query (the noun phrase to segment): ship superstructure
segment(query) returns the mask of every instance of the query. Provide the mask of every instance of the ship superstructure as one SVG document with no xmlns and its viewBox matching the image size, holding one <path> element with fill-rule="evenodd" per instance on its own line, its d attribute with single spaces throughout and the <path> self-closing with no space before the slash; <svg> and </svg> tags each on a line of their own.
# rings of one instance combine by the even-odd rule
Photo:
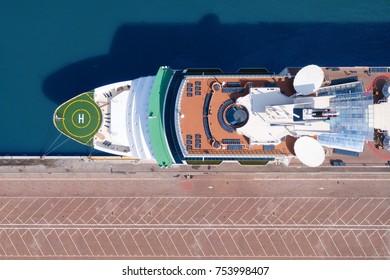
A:
<svg viewBox="0 0 390 280">
<path fill-rule="evenodd" d="M 104 86 L 78 96 L 62 104 L 54 113 L 54 124 L 62 133 L 79 142 L 108 153 L 143 160 L 155 160 L 162 167 L 198 161 L 280 162 L 286 164 L 296 155 L 305 165 L 318 166 L 318 160 L 304 161 L 308 154 L 314 158 L 334 149 L 356 153 L 362 152 L 367 141 L 373 141 L 378 130 L 383 135 L 381 145 L 386 148 L 388 124 L 386 120 L 390 105 L 387 101 L 390 85 L 390 67 L 321 67 L 310 65 L 302 68 L 286 68 L 279 74 L 270 73 L 265 69 L 241 69 L 236 73 L 224 73 L 218 69 L 197 69 L 173 70 L 169 67 L 161 67 L 156 76 L 145 77 Z M 308 145 L 307 151 L 296 153 L 294 149 L 295 142 L 312 143 L 312 140 L 298 140 L 304 137 L 310 137 L 319 144 Z"/>
</svg>

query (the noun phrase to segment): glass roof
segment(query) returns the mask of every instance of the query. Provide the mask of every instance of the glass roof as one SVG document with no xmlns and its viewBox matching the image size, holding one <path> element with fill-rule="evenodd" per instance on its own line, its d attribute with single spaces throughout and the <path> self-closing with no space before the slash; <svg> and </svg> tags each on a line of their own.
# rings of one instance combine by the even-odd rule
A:
<svg viewBox="0 0 390 280">
<path fill-rule="evenodd" d="M 351 83 L 326 87 L 319 89 L 319 96 L 331 95 L 333 96 L 330 101 L 330 107 L 340 113 L 339 117 L 329 119 L 331 133 L 323 134 L 318 137 L 319 142 L 323 145 L 335 148 L 339 148 L 353 151 L 362 152 L 365 140 L 372 140 L 373 134 L 373 113 L 369 106 L 373 104 L 373 97 L 371 92 L 364 92 L 362 82 L 354 82 L 356 83 Z"/>
</svg>

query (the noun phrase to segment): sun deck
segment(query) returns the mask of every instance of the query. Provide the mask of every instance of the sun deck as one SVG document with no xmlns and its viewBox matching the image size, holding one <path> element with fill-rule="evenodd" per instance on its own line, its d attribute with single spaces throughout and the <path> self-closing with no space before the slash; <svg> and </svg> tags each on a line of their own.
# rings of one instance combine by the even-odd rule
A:
<svg viewBox="0 0 390 280">
<path fill-rule="evenodd" d="M 180 90 L 181 97 L 180 106 L 180 135 L 185 152 L 190 156 L 195 155 L 217 155 L 221 156 L 236 155 L 251 156 L 268 155 L 285 155 L 291 154 L 284 141 L 277 145 L 251 145 L 248 138 L 236 132 L 236 130 L 227 125 L 223 113 L 226 108 L 233 104 L 236 99 L 248 94 L 251 87 L 279 87 L 283 93 L 288 96 L 292 95 L 294 91 L 291 78 L 271 75 L 256 76 L 252 75 L 218 75 L 218 77 L 208 76 L 187 76 L 182 82 Z"/>
</svg>

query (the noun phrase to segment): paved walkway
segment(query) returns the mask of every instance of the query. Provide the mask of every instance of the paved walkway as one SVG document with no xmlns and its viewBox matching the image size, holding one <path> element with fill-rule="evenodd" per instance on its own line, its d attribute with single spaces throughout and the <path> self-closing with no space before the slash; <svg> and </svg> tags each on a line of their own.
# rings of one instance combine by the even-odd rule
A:
<svg viewBox="0 0 390 280">
<path fill-rule="evenodd" d="M 139 165 L 136 172 L 116 172 L 113 165 L 114 172 L 80 173 L 58 172 L 53 174 L 41 173 L 2 173 L 0 183 L 0 259 L 70 258 L 125 259 L 181 258 L 200 259 L 216 258 L 287 259 L 390 259 L 390 173 L 379 170 L 369 173 L 321 172 L 313 173 L 297 172 L 232 172 L 226 167 L 209 171 L 192 169 L 193 178 L 189 179 L 187 169 L 151 171 L 149 165 Z"/>
<path fill-rule="evenodd" d="M 360 198 L 264 197 L 214 198 L 198 197 L 143 197 L 79 198 L 75 197 L 57 198 L 35 198 L 1 198 L 0 203 L 3 207 L 0 211 L 0 256 L 10 258 L 69 258 L 212 258 L 216 257 L 239 258 L 374 258 L 390 258 L 390 198 Z"/>
</svg>

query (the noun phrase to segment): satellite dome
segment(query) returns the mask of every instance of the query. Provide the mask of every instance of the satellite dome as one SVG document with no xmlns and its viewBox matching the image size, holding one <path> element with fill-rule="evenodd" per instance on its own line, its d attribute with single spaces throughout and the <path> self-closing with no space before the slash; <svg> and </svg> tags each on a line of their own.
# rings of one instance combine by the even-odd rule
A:
<svg viewBox="0 0 390 280">
<path fill-rule="evenodd" d="M 307 166 L 312 167 L 317 167 L 321 165 L 324 161 L 325 159 L 325 154 L 324 150 L 322 146 L 318 141 L 313 138 L 306 136 L 302 136 L 304 137 L 300 137 L 295 143 L 294 146 L 294 150 L 297 157 L 301 162 Z"/>
<path fill-rule="evenodd" d="M 316 65 L 308 65 L 299 70 L 294 79 L 293 84 L 294 88 L 298 94 L 303 95 L 307 95 L 311 94 L 320 88 L 322 83 L 324 79 L 324 73 L 322 69 L 318 66 Z"/>
</svg>

